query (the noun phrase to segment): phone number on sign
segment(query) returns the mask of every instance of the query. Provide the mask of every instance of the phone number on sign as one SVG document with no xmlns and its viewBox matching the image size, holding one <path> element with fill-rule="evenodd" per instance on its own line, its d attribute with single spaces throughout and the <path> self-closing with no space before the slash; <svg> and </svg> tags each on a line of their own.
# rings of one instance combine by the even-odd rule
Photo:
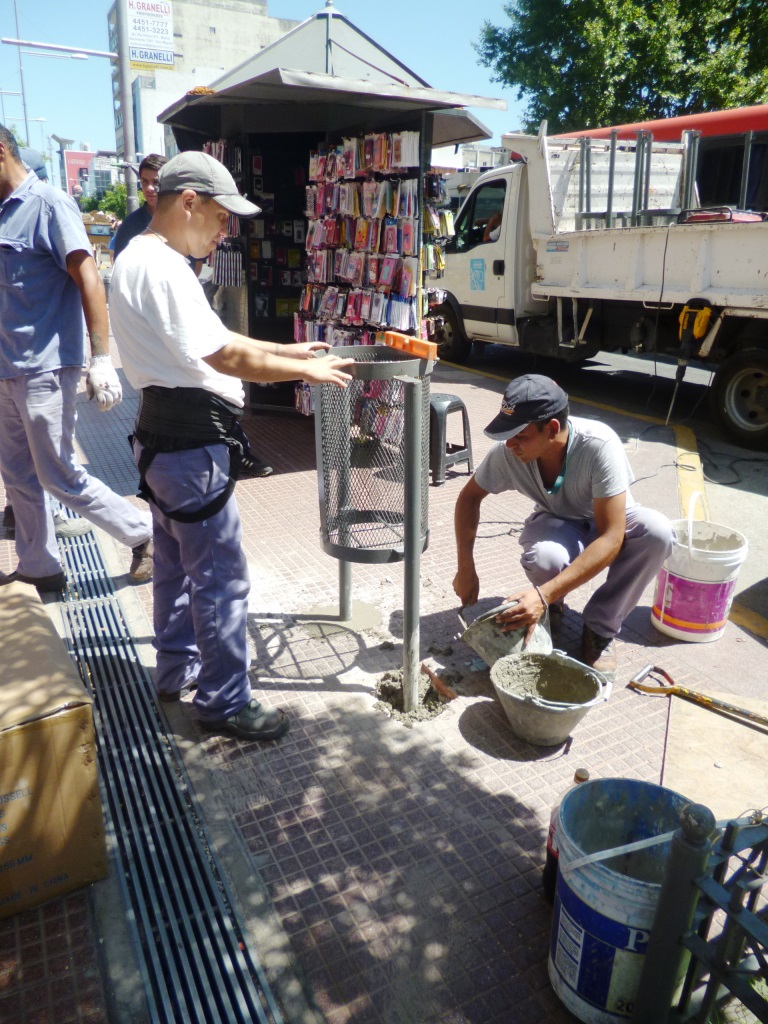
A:
<svg viewBox="0 0 768 1024">
<path fill-rule="evenodd" d="M 135 18 L 131 20 L 131 32 L 136 33 L 151 34 L 158 37 L 166 37 L 170 38 L 170 27 L 167 22 L 159 20 L 153 20 L 145 18 Z"/>
</svg>

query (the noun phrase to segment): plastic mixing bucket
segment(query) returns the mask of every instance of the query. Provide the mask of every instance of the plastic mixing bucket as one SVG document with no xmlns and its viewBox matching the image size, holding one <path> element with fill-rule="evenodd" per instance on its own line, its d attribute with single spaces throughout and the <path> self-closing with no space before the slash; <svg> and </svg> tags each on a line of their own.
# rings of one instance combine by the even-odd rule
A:
<svg viewBox="0 0 768 1024">
<path fill-rule="evenodd" d="M 568 864 L 583 856 L 672 832 L 679 827 L 681 810 L 692 801 L 665 787 L 634 780 L 610 778 L 587 781 L 568 791 L 559 806 L 557 825 L 559 864 L 548 971 L 555 992 L 567 1008 L 586 1024 L 624 1024 L 631 1016 L 672 839 L 642 849 L 570 869 Z"/>
<path fill-rule="evenodd" d="M 718 639 L 724 631 L 733 599 L 739 570 L 747 554 L 748 547 L 746 538 L 736 530 L 704 520 L 693 521 L 695 503 L 702 495 L 697 491 L 691 498 L 687 520 L 673 522 L 676 538 L 672 552 L 659 572 L 651 615 L 652 624 L 662 633 L 690 642 L 710 642 Z"/>
</svg>

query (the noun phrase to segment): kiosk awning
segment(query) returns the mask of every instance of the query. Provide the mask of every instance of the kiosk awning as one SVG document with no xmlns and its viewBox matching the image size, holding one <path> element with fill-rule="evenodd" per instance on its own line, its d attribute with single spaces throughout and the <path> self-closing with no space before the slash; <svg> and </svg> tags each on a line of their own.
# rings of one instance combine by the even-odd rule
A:
<svg viewBox="0 0 768 1024">
<path fill-rule="evenodd" d="M 500 110 L 506 109 L 506 101 L 403 84 L 340 77 L 329 74 L 285 68 L 276 68 L 223 89 L 187 94 L 161 114 L 157 120 L 171 127 L 211 137 L 226 137 L 236 131 L 255 132 L 339 132 L 390 115 L 394 117 L 430 112 L 434 114 L 432 144 L 437 147 L 489 138 L 493 134 L 464 107 L 477 107 Z"/>
</svg>

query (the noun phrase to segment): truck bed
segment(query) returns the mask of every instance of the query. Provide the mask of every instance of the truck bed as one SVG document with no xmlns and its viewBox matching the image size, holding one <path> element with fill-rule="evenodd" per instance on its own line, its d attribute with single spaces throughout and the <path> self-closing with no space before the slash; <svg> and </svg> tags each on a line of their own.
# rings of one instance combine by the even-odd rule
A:
<svg viewBox="0 0 768 1024">
<path fill-rule="evenodd" d="M 687 303 L 693 296 L 705 299 L 714 306 L 741 310 L 759 316 L 768 308 L 768 223 L 707 222 L 701 223 L 564 232 L 533 237 L 536 254 L 536 279 L 530 288 L 536 299 L 556 297 L 641 301 L 651 306 Z"/>
</svg>

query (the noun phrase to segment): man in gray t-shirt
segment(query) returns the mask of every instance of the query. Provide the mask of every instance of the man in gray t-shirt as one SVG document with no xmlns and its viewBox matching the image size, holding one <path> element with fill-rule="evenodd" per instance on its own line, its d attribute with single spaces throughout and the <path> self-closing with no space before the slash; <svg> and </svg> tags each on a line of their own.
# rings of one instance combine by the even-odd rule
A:
<svg viewBox="0 0 768 1024">
<path fill-rule="evenodd" d="M 484 432 L 499 443 L 493 447 L 459 495 L 455 512 L 458 570 L 452 586 L 465 606 L 478 600 L 479 584 L 473 554 L 482 501 L 490 494 L 513 489 L 531 498 L 535 505 L 521 532 L 522 566 L 532 586 L 506 598 L 515 605 L 498 616 L 504 628 L 510 631 L 527 627 L 530 634 L 549 606 L 552 619 L 561 615 L 565 596 L 609 567 L 606 581 L 593 593 L 583 612 L 581 660 L 613 679 L 616 671 L 615 636 L 672 549 L 672 526 L 664 515 L 634 503 L 629 489 L 633 476 L 620 440 L 610 427 L 595 421 L 569 417 L 568 395 L 550 378 L 535 374 L 518 377 L 507 387 L 500 411 Z"/>
</svg>

